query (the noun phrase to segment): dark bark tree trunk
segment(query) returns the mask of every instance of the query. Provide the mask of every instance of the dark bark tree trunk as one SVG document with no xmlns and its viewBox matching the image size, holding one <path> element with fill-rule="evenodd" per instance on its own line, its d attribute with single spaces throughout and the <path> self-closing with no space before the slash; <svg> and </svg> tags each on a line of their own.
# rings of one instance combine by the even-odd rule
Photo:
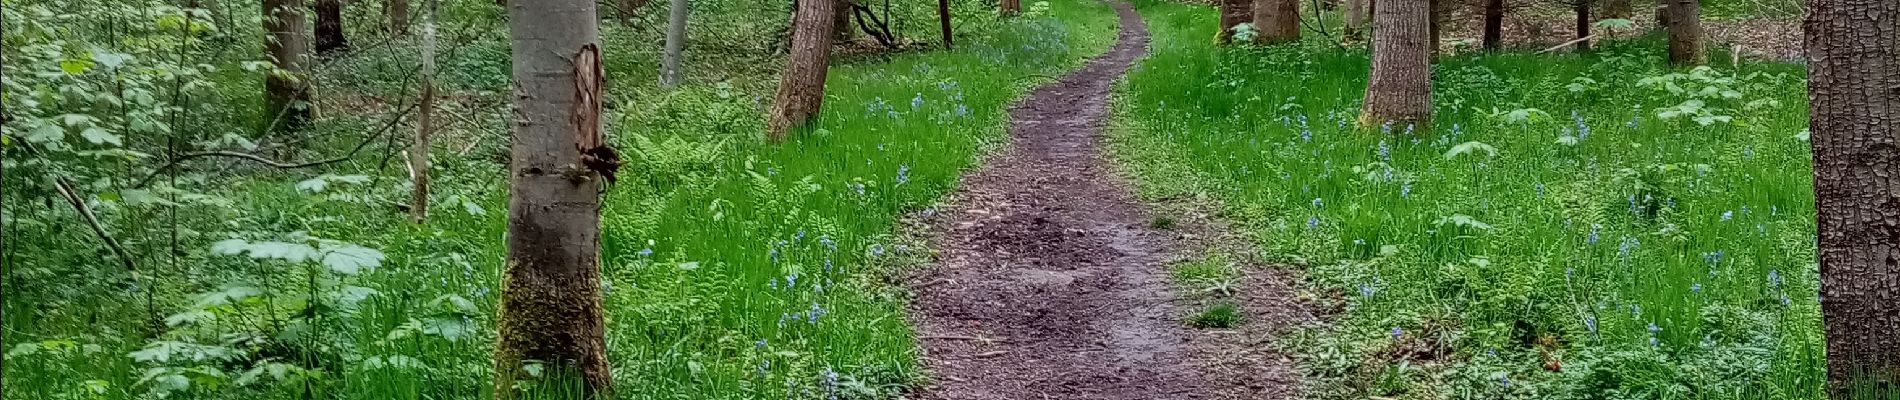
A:
<svg viewBox="0 0 1900 400">
<path fill-rule="evenodd" d="M 315 33 L 315 50 L 320 54 L 329 54 L 347 49 L 349 45 L 345 36 L 342 20 L 342 0 L 316 0 L 315 7 L 316 14 Z"/>
<path fill-rule="evenodd" d="M 1021 13 L 1021 0 L 1001 0 L 999 4 L 999 13 L 1005 17 L 1017 15 Z"/>
<path fill-rule="evenodd" d="M 1707 60 L 1704 33 L 1699 16 L 1700 0 L 1669 0 L 1668 12 L 1669 62 L 1675 65 L 1705 65 Z"/>
<path fill-rule="evenodd" d="M 775 97 L 774 107 L 768 120 L 768 138 L 774 141 L 783 140 L 792 130 L 803 126 L 818 113 L 822 105 L 823 93 L 828 67 L 831 31 L 835 26 L 834 9 L 840 3 L 831 1 L 807 1 L 800 2 L 793 28 L 791 53 Z"/>
<path fill-rule="evenodd" d="M 835 17 L 833 20 L 834 23 L 833 32 L 836 41 L 843 42 L 847 42 L 851 40 L 855 37 L 855 31 L 852 24 L 852 17 L 854 14 L 851 0 L 837 0 L 837 4 L 833 7 Z"/>
<path fill-rule="evenodd" d="M 506 262 L 497 318 L 498 342 L 495 349 L 496 399 L 545 398 L 548 393 L 523 393 L 514 388 L 517 381 L 538 380 L 537 391 L 559 391 L 561 398 L 608 399 L 612 382 L 605 354 L 603 309 L 601 304 L 599 194 L 604 177 L 600 163 L 616 158 L 606 149 L 600 123 L 602 83 L 597 13 L 595 0 L 542 0 L 530 6 L 508 8 L 515 94 L 512 122 L 514 132 L 509 173 L 511 177 Z M 527 374 L 522 367 L 530 359 L 543 364 L 539 377 Z"/>
<path fill-rule="evenodd" d="M 1255 0 L 1253 8 L 1253 24 L 1258 31 L 1255 39 L 1257 43 L 1266 44 L 1274 44 L 1290 42 L 1299 40 L 1301 32 L 1298 0 Z"/>
<path fill-rule="evenodd" d="M 1219 7 L 1220 16 L 1219 20 L 1220 30 L 1217 34 L 1216 42 L 1223 45 L 1231 43 L 1234 32 L 1234 27 L 1243 23 L 1249 23 L 1253 19 L 1254 9 L 1252 0 L 1220 0 Z"/>
<path fill-rule="evenodd" d="M 954 47 L 952 25 L 952 18 L 949 6 L 949 0 L 939 0 L 938 5 L 939 19 L 943 43 L 945 49 L 950 49 Z"/>
<path fill-rule="evenodd" d="M 1345 37 L 1349 40 L 1357 40 L 1362 39 L 1366 29 L 1366 24 L 1368 13 L 1368 0 L 1347 0 L 1344 25 Z"/>
<path fill-rule="evenodd" d="M 1503 35 L 1502 31 L 1505 13 L 1505 0 L 1486 0 L 1484 11 L 1484 22 L 1482 44 L 1483 48 L 1489 50 L 1498 50 L 1502 48 Z"/>
<path fill-rule="evenodd" d="M 436 52 L 436 22 L 437 0 L 425 0 L 424 7 L 425 16 L 422 31 L 422 43 L 420 85 L 421 95 L 417 119 L 417 130 L 410 154 L 410 167 L 412 174 L 412 183 L 411 216 L 414 223 L 420 224 L 426 221 L 429 209 L 431 156 L 436 92 L 435 84 L 436 68 L 435 58 Z"/>
<path fill-rule="evenodd" d="M 309 79 L 306 68 L 308 49 L 307 26 L 302 0 L 264 0 L 262 8 L 266 14 L 263 23 L 264 30 L 271 36 L 266 40 L 266 51 L 279 73 L 268 74 L 265 82 L 266 92 L 266 117 L 272 119 L 274 126 L 289 130 L 300 129 L 307 124 L 313 112 L 314 106 L 310 101 Z"/>
<path fill-rule="evenodd" d="M 1592 3 L 1587 0 L 1579 0 L 1574 4 L 1575 12 L 1575 28 L 1576 38 L 1580 40 L 1575 46 L 1575 49 L 1580 52 L 1589 51 L 1591 48 L 1591 41 L 1584 39 L 1591 36 L 1592 21 L 1591 10 Z"/>
<path fill-rule="evenodd" d="M 1633 0 L 1606 0 L 1602 9 L 1602 14 L 1604 18 L 1615 19 L 1628 19 L 1633 18 L 1634 12 Z"/>
<path fill-rule="evenodd" d="M 1364 106 L 1359 122 L 1363 126 L 1375 126 L 1389 122 L 1428 123 L 1432 115 L 1431 84 L 1431 50 L 1426 42 L 1429 38 L 1431 6 L 1430 0 L 1382 0 L 1374 11 L 1374 50 L 1372 54 L 1371 70 Z"/>
<path fill-rule="evenodd" d="M 408 30 L 410 9 L 408 0 L 384 0 L 383 5 L 387 25 L 385 31 L 395 36 L 401 37 L 408 35 Z"/>
<path fill-rule="evenodd" d="M 1837 399 L 1885 399 L 1900 395 L 1900 323 L 1900 59 L 1900 2 L 1885 0 L 1811 0 L 1805 27 L 1810 81 L 1811 143 L 1813 153 L 1823 320 L 1827 339 L 1826 354 L 1831 397 Z"/>
<path fill-rule="evenodd" d="M 683 56 L 683 48 L 687 39 L 687 30 L 689 6 L 688 0 L 671 0 L 669 11 L 669 20 L 667 34 L 663 56 L 660 81 L 663 88 L 672 89 L 683 83 L 683 72 L 681 68 Z"/>
<path fill-rule="evenodd" d="M 1445 14 L 1445 6 L 1451 2 L 1451 0 L 1428 0 L 1429 16 L 1428 38 L 1426 42 L 1431 56 L 1436 59 L 1442 46 L 1443 25 Z"/>
</svg>

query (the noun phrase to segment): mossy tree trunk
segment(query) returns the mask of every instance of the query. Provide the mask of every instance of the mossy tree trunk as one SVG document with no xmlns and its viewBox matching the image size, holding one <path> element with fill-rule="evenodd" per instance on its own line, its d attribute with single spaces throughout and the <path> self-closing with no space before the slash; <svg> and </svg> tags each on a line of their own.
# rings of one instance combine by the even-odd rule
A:
<svg viewBox="0 0 1900 400">
<path fill-rule="evenodd" d="M 1812 0 L 1805 24 L 1810 84 L 1811 145 L 1813 154 L 1823 321 L 1831 399 L 1890 399 L 1900 395 L 1900 173 L 1900 87 L 1900 14 L 1900 3 L 1889 0 Z"/>
<path fill-rule="evenodd" d="M 1506 10 L 1505 5 L 1505 0 L 1486 0 L 1483 15 L 1484 21 L 1482 37 L 1482 48 L 1489 50 L 1498 50 L 1502 48 L 1503 36 L 1502 29 Z"/>
<path fill-rule="evenodd" d="M 1362 39 L 1365 34 L 1369 7 L 1368 0 L 1344 0 L 1347 1 L 1344 19 L 1344 36 L 1349 40 L 1357 40 Z"/>
<path fill-rule="evenodd" d="M 831 39 L 833 35 L 835 8 L 841 3 L 827 0 L 807 0 L 799 2 L 795 15 L 790 55 L 779 86 L 768 122 L 768 139 L 775 141 L 782 140 L 793 130 L 803 126 L 818 113 L 822 105 L 824 87 L 827 73 Z"/>
<path fill-rule="evenodd" d="M 499 339 L 495 349 L 496 399 L 534 398 L 549 394 L 569 398 L 604 399 L 611 391 L 610 372 L 605 355 L 604 316 L 601 304 L 599 200 L 602 176 L 588 167 L 591 155 L 604 146 L 600 122 L 601 77 L 597 6 L 593 0 L 542 0 L 531 6 L 509 6 L 509 23 L 513 57 L 514 98 L 507 253 L 497 319 Z M 521 381 L 533 382 L 534 393 L 524 393 L 516 389 Z M 530 360 L 540 363 L 539 374 L 533 374 L 523 364 Z"/>
<path fill-rule="evenodd" d="M 1427 44 L 1430 34 L 1431 4 L 1430 0 L 1380 0 L 1374 14 L 1374 44 L 1369 82 L 1362 112 L 1359 120 L 1360 126 L 1375 126 L 1389 122 L 1410 123 L 1428 123 L 1432 115 L 1431 70 L 1432 51 Z"/>
<path fill-rule="evenodd" d="M 342 17 L 343 0 L 316 0 L 315 7 L 316 14 L 315 35 L 315 50 L 320 54 L 329 54 L 348 49 L 349 45 L 345 35 Z"/>
</svg>

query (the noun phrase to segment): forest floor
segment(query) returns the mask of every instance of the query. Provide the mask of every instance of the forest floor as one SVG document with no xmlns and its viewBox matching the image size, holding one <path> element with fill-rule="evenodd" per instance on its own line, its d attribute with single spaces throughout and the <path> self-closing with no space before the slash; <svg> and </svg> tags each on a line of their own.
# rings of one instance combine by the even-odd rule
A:
<svg viewBox="0 0 1900 400">
<path fill-rule="evenodd" d="M 935 381 L 921 397 L 929 399 L 1159 399 L 1276 398 L 1294 393 L 1299 379 L 1287 358 L 1246 351 L 1234 331 L 1193 331 L 1183 322 L 1188 307 L 1170 284 L 1167 267 L 1196 247 L 1196 239 L 1220 236 L 1176 233 L 1191 229 L 1166 229 L 1131 191 L 1105 153 L 1102 133 L 1108 119 L 1111 86 L 1147 51 L 1149 38 L 1145 23 L 1129 3 L 1114 1 L 1121 23 L 1117 44 L 1084 67 L 1035 90 L 1011 108 L 1012 147 L 966 175 L 931 231 L 940 253 L 936 264 L 917 273 L 911 281 L 917 298 L 911 305 L 926 363 Z M 1248 291 L 1280 298 L 1247 298 L 1249 312 L 1262 305 L 1288 312 L 1251 313 L 1250 328 L 1285 326 L 1297 315 L 1305 315 L 1282 282 L 1248 282 L 1284 289 Z"/>
</svg>

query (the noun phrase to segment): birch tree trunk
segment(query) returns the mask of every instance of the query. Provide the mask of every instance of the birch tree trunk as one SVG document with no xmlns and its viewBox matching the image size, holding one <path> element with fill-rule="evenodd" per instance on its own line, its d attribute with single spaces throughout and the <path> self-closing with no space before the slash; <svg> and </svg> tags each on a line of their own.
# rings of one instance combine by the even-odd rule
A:
<svg viewBox="0 0 1900 400">
<path fill-rule="evenodd" d="M 308 60 L 308 39 L 306 35 L 307 24 L 302 0 L 263 0 L 263 28 L 270 35 L 265 44 L 266 52 L 271 58 L 276 72 L 267 75 L 265 83 L 266 93 L 266 117 L 272 119 L 274 126 L 290 130 L 300 129 L 308 123 L 313 111 L 306 67 Z"/>
<path fill-rule="evenodd" d="M 1706 44 L 1699 14 L 1700 10 L 1700 0 L 1669 0 L 1667 10 L 1668 18 L 1669 60 L 1671 64 L 1682 66 L 1704 65 L 1707 61 Z"/>
<path fill-rule="evenodd" d="M 506 262 L 497 318 L 498 336 L 495 352 L 496 397 L 610 399 L 611 377 L 605 354 L 603 309 L 601 305 L 599 196 L 603 175 L 586 167 L 604 145 L 600 122 L 602 81 L 596 3 L 592 0 L 542 0 L 530 6 L 517 3 L 508 8 L 514 81 L 513 140 L 509 173 L 511 178 Z M 527 359 L 541 363 L 541 374 L 531 375 L 522 368 Z M 536 381 L 534 394 L 516 390 L 516 381 Z"/>
<path fill-rule="evenodd" d="M 1253 7 L 1253 24 L 1258 31 L 1255 42 L 1263 44 L 1274 44 L 1290 42 L 1299 40 L 1301 33 L 1300 29 L 1299 0 L 1255 0 Z"/>
<path fill-rule="evenodd" d="M 1811 0 L 1805 25 L 1810 83 L 1811 146 L 1813 154 L 1823 321 L 1827 340 L 1826 350 L 1831 399 L 1890 399 L 1900 395 L 1900 22 L 1900 3 L 1889 0 Z"/>
<path fill-rule="evenodd" d="M 774 107 L 768 120 L 768 138 L 773 141 L 783 140 L 792 130 L 803 126 L 818 113 L 822 104 L 824 87 L 827 71 L 835 8 L 840 3 L 826 0 L 808 0 L 799 2 L 794 21 L 791 53 L 775 97 Z"/>
<path fill-rule="evenodd" d="M 1363 109 L 1359 121 L 1360 126 L 1375 126 L 1390 122 L 1405 123 L 1428 123 L 1432 115 L 1431 70 L 1431 50 L 1426 42 L 1429 38 L 1431 7 L 1430 0 L 1381 0 L 1375 11 L 1374 44 L 1369 81 Z"/>
<path fill-rule="evenodd" d="M 689 6 L 688 0 L 672 0 L 669 9 L 669 20 L 661 70 L 661 84 L 663 88 L 670 89 L 676 88 L 683 83 L 683 73 L 681 69 L 683 54 L 683 48 L 687 39 L 687 29 Z"/>
</svg>

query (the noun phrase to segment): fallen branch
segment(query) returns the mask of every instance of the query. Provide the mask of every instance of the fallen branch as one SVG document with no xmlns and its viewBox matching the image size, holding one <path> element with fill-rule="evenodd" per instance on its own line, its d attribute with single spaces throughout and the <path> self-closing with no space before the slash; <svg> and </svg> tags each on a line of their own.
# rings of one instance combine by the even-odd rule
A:
<svg viewBox="0 0 1900 400">
<path fill-rule="evenodd" d="M 1568 47 L 1570 47 L 1576 44 L 1594 39 L 1600 36 L 1602 34 L 1595 34 L 1574 40 L 1534 53 L 1535 54 L 1544 54 L 1556 51 Z"/>
</svg>

